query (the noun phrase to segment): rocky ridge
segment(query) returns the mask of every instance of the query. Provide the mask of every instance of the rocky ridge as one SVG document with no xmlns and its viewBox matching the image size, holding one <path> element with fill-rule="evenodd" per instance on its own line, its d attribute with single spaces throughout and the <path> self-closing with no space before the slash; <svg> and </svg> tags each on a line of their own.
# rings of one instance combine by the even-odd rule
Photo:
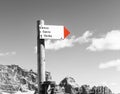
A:
<svg viewBox="0 0 120 94">
<path fill-rule="evenodd" d="M 19 94 L 14 92 L 20 92 L 35 91 L 35 93 L 33 94 L 37 94 L 37 81 L 38 83 L 37 73 L 36 73 L 31 70 L 28 71 L 28 70 L 23 69 L 17 65 L 0 65 L 0 91 L 3 92 L 10 92 L 10 94 L 14 94 L 12 93 Z M 48 79 L 47 83 L 45 84 L 50 83 L 54 84 L 52 88 L 54 87 L 54 92 L 57 94 L 67 94 L 65 93 L 74 94 L 112 94 L 112 92 L 108 87 L 104 86 L 95 86 L 91 87 L 88 85 L 83 85 L 79 86 L 76 82 L 74 78 L 70 77 L 66 77 L 61 81 L 59 85 L 55 85 L 57 84 L 51 82 L 51 78 L 52 78 L 50 74 L 50 72 L 46 72 L 46 79 Z M 25 94 L 27 94 L 26 92 Z"/>
<path fill-rule="evenodd" d="M 19 91 L 35 90 L 37 87 L 37 74 L 31 70 L 28 71 L 21 68 L 17 65 L 0 65 L 0 90 L 9 91 L 17 91 L 21 90 Z"/>
</svg>

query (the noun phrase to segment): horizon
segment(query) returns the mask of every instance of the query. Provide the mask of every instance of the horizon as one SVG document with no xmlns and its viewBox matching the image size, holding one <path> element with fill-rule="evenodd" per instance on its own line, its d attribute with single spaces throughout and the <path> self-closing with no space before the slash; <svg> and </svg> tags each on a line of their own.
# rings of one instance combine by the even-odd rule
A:
<svg viewBox="0 0 120 94">
<path fill-rule="evenodd" d="M 51 72 L 52 77 L 57 83 L 66 76 L 70 76 L 74 78 L 78 84 L 82 84 L 83 83 L 91 85 L 98 84 L 102 84 L 106 85 L 115 93 L 120 93 L 120 34 L 120 1 L 116 0 L 117 1 L 109 0 L 81 0 L 77 1 L 67 0 L 50 0 L 52 1 L 44 0 L 24 0 L 26 1 L 18 0 L 5 0 L 0 2 L 0 15 L 1 13 L 0 20 L 0 64 L 4 64 L 7 65 L 12 64 L 16 64 L 20 66 L 25 69 L 33 69 L 35 72 L 37 69 L 37 56 L 36 52 L 37 38 L 37 21 L 42 19 L 45 21 L 45 25 L 62 25 L 66 27 L 70 31 L 70 35 L 66 39 L 62 40 L 46 40 L 45 44 L 46 52 L 45 50 L 46 60 L 46 71 Z"/>
</svg>

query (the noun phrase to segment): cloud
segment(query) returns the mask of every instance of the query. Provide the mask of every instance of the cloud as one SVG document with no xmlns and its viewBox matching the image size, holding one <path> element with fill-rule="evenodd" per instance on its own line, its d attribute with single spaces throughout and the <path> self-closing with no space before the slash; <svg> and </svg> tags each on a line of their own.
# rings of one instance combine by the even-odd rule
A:
<svg viewBox="0 0 120 94">
<path fill-rule="evenodd" d="M 56 41 L 50 40 L 46 40 L 45 43 L 45 48 L 48 50 L 59 50 L 64 48 L 71 47 L 75 46 L 76 43 L 83 44 L 81 43 L 86 43 L 90 41 L 90 36 L 91 38 L 92 34 L 90 31 L 85 31 L 87 32 L 83 33 L 83 35 L 77 38 L 75 38 L 75 36 L 70 37 L 72 38 L 61 40 L 54 40 Z M 37 47 L 35 47 L 35 52 L 37 52 Z"/>
<path fill-rule="evenodd" d="M 85 31 L 87 32 L 83 33 L 83 35 L 77 38 L 75 38 L 75 36 L 70 37 L 72 38 L 61 40 L 54 40 L 56 41 L 50 40 L 46 40 L 45 43 L 45 48 L 48 50 L 59 50 L 64 48 L 71 47 L 75 46 L 76 43 L 83 44 L 81 43 L 86 43 L 90 41 L 90 36 L 91 38 L 92 34 L 90 31 Z M 35 47 L 35 53 L 37 51 L 37 47 Z"/>
<path fill-rule="evenodd" d="M 51 40 L 47 40 L 45 46 L 46 44 L 46 49 L 51 50 L 57 50 L 62 49 L 68 47 L 72 47 L 76 44 L 74 43 L 80 43 L 80 44 L 89 42 L 89 37 L 93 35 L 92 34 L 90 31 L 86 31 L 83 35 L 77 38 L 74 37 L 76 36 L 72 36 L 70 39 L 58 40 L 54 41 L 54 42 Z"/>
<path fill-rule="evenodd" d="M 0 53 L 0 56 L 9 56 L 16 55 L 16 52 L 12 51 L 14 52 L 10 52 Z"/>
<path fill-rule="evenodd" d="M 92 38 L 91 41 L 92 42 L 88 48 L 87 49 L 91 51 L 97 51 L 110 50 L 120 50 L 120 30 L 112 30 L 112 31 L 107 33 L 107 34 L 100 38 Z"/>
<path fill-rule="evenodd" d="M 75 37 L 71 37 L 71 39 L 58 40 L 53 42 L 51 40 L 47 40 L 45 44 L 46 45 L 46 49 L 53 50 L 57 50 L 68 47 L 73 47 L 74 45 L 74 43 Z"/>
<path fill-rule="evenodd" d="M 115 67 L 117 71 L 120 71 L 120 59 L 116 59 L 118 60 L 113 60 L 105 63 L 101 63 L 99 66 L 100 69 L 105 69 Z"/>
<path fill-rule="evenodd" d="M 86 31 L 82 36 L 75 39 L 75 42 L 77 42 L 81 44 L 81 43 L 85 43 L 90 42 L 91 39 L 89 38 L 94 34 L 92 32 L 88 31 Z"/>
</svg>

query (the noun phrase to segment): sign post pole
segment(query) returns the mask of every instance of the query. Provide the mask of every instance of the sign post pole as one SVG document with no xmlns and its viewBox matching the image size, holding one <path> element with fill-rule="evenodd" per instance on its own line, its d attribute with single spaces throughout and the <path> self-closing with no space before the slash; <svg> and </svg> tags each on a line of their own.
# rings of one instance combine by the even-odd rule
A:
<svg viewBox="0 0 120 94">
<path fill-rule="evenodd" d="M 41 88 L 42 90 L 41 86 L 42 84 L 45 80 L 45 41 L 44 43 L 45 40 L 44 39 L 40 39 L 40 31 L 39 26 L 42 24 L 44 24 L 44 21 L 42 20 L 40 21 L 39 19 L 37 22 L 37 65 L 38 69 L 37 67 L 38 71 L 37 69 L 38 73 L 38 94 L 41 94 Z"/>
<path fill-rule="evenodd" d="M 41 86 L 45 80 L 46 79 L 45 74 L 45 39 L 63 39 L 67 37 L 70 33 L 64 26 L 47 25 L 44 25 L 44 21 L 42 20 L 38 20 L 37 23 L 37 63 L 38 69 L 37 67 L 38 71 L 37 69 L 38 73 L 38 94 L 42 94 L 41 89 L 42 91 L 42 87 Z"/>
</svg>

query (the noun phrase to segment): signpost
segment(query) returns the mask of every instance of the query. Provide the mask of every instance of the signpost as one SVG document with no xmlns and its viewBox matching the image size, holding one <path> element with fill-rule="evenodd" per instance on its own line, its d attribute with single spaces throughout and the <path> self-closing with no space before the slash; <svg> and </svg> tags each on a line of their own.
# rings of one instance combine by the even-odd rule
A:
<svg viewBox="0 0 120 94">
<path fill-rule="evenodd" d="M 40 39 L 65 39 L 65 37 L 69 34 L 71 33 L 63 26 L 47 25 L 40 25 Z"/>
<path fill-rule="evenodd" d="M 45 39 L 63 39 L 67 37 L 70 33 L 64 26 L 47 25 L 44 25 L 44 21 L 43 20 L 39 21 L 38 19 L 37 24 L 37 57 L 38 71 L 38 94 L 41 94 L 41 88 L 42 90 L 41 86 L 43 82 L 44 82 L 46 77 L 45 76 L 45 42 L 44 44 Z"/>
</svg>

